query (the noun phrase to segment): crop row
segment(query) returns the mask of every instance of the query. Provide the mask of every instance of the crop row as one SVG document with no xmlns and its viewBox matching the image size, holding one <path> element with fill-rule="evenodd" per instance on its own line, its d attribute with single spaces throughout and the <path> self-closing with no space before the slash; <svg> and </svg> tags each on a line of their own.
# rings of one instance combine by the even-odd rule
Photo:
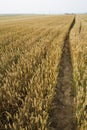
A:
<svg viewBox="0 0 87 130">
<path fill-rule="evenodd" d="M 73 78 L 74 82 L 73 84 L 75 92 L 75 114 L 78 130 L 86 130 L 87 128 L 87 33 L 86 35 L 87 31 L 87 22 L 82 18 L 84 17 L 78 16 L 76 18 L 76 23 L 74 27 L 71 32 L 70 36 L 71 50 L 72 57 L 73 71 Z"/>
</svg>

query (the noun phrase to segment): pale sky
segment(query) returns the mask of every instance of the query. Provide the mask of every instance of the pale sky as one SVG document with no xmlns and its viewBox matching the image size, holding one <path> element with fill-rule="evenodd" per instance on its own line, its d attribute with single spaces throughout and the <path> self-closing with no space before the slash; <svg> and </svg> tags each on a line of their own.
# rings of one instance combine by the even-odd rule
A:
<svg viewBox="0 0 87 130">
<path fill-rule="evenodd" d="M 69 13 L 82 13 L 87 12 L 87 0 L 0 0 L 0 14 L 17 13 L 23 13 L 38 14 L 54 14 Z"/>
</svg>

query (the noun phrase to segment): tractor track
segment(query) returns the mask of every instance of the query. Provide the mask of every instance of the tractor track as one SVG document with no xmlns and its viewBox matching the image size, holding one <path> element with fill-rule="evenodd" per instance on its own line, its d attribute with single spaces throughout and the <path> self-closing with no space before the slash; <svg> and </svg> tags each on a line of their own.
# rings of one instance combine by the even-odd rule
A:
<svg viewBox="0 0 87 130">
<path fill-rule="evenodd" d="M 71 58 L 70 47 L 70 43 L 69 38 L 70 32 L 73 27 L 75 23 L 75 18 L 74 18 L 72 23 L 66 36 L 64 43 L 64 45 L 61 58 L 59 66 L 59 72 L 57 80 L 56 90 L 55 88 L 56 93 L 54 98 L 52 104 L 51 108 L 49 112 L 49 119 L 50 125 L 48 129 L 51 130 L 75 130 L 74 113 L 74 96 L 73 83 L 72 85 L 73 81 L 73 75 L 72 77 L 73 70 Z"/>
</svg>

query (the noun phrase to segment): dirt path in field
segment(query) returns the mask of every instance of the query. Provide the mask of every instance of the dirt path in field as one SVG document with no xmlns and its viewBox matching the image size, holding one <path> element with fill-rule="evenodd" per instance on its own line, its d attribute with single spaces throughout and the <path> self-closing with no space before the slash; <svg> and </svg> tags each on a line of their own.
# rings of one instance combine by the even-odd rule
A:
<svg viewBox="0 0 87 130">
<path fill-rule="evenodd" d="M 49 129 L 50 130 L 75 130 L 74 120 L 73 115 L 74 117 L 74 93 L 72 85 L 72 71 L 73 71 L 71 59 L 70 49 L 69 40 L 69 36 L 70 32 L 73 27 L 75 23 L 75 19 L 74 19 L 70 28 L 68 34 L 65 39 L 63 50 L 62 57 L 61 57 L 59 73 L 58 78 L 58 82 L 56 88 L 56 94 L 53 101 L 51 109 L 49 113 L 50 117 L 50 119 L 49 119 L 51 123 Z"/>
</svg>

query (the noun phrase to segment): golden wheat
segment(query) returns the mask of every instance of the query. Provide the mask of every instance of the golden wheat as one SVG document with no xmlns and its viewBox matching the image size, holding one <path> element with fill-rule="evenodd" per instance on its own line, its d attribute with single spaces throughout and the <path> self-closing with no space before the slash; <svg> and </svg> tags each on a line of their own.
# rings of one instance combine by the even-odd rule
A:
<svg viewBox="0 0 87 130">
<path fill-rule="evenodd" d="M 49 123 L 49 112 L 53 98 L 55 94 L 55 87 L 57 83 L 57 78 L 59 70 L 59 65 L 64 44 L 64 42 L 69 31 L 72 22 L 75 16 L 71 15 L 63 15 L 65 16 L 59 15 L 61 16 L 24 16 L 0 17 L 0 124 L 1 130 L 48 130 Z M 76 18 L 75 25 L 70 34 L 70 49 L 72 58 L 73 72 L 73 85 L 75 92 L 75 115 L 77 122 L 78 130 L 86 130 L 87 126 L 87 45 L 86 41 L 87 37 L 86 35 L 87 29 L 86 15 L 78 15 Z"/>
<path fill-rule="evenodd" d="M 87 35 L 86 36 L 87 28 L 87 22 L 85 22 L 82 16 L 77 16 L 76 21 L 76 22 L 75 26 L 71 32 L 70 38 L 71 46 L 72 59 L 73 65 L 73 75 L 74 83 L 73 83 L 75 91 L 75 110 L 76 118 L 77 122 L 78 130 L 86 130 L 87 128 L 87 41 L 86 43 Z"/>
</svg>

